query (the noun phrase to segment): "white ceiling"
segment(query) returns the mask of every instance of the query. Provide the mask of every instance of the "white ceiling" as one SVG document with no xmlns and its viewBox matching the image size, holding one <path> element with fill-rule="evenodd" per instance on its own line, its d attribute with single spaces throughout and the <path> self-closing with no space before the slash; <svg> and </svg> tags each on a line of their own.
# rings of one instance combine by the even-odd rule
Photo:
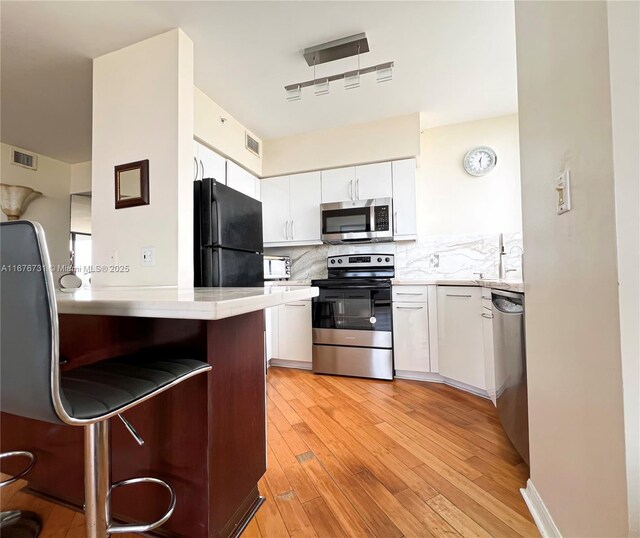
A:
<svg viewBox="0 0 640 538">
<path fill-rule="evenodd" d="M 514 13 L 513 1 L 397 1 L 305 2 L 301 1 L 225 2 L 31 2 L 1 1 L 1 122 L 2 140 L 68 162 L 80 162 L 91 158 L 91 59 L 178 26 L 195 42 L 195 84 L 263 139 L 267 139 L 420 111 L 424 127 L 512 113 L 517 110 Z M 303 90 L 302 101 L 288 103 L 282 86 L 314 78 L 300 52 L 306 47 L 364 31 L 368 35 L 371 52 L 361 56 L 362 66 L 395 60 L 393 81 L 376 85 L 374 75 L 365 76 L 359 89 L 345 91 L 340 83 L 333 83 L 330 95 L 315 97 L 311 89 Z M 317 67 L 318 77 L 355 68 L 356 59 L 346 59 Z"/>
</svg>

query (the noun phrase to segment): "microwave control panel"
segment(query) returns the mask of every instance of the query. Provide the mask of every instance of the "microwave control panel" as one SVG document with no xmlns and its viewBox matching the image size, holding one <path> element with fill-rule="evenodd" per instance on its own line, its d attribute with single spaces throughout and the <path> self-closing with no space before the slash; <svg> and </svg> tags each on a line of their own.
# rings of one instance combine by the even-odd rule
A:
<svg viewBox="0 0 640 538">
<path fill-rule="evenodd" d="M 389 231 L 389 206 L 387 205 L 374 206 L 374 214 L 375 224 L 374 231 Z"/>
</svg>

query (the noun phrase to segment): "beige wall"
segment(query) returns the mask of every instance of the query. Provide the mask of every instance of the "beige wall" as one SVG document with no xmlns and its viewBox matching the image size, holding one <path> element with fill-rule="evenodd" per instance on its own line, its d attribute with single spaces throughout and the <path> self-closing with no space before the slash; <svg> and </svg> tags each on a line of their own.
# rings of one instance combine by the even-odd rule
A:
<svg viewBox="0 0 640 538">
<path fill-rule="evenodd" d="M 264 155 L 264 148 L 260 139 L 199 89 L 194 88 L 194 107 L 195 113 L 194 134 L 197 139 L 226 157 L 236 162 L 259 177 L 262 176 L 262 158 L 247 150 L 245 146 L 246 141 L 245 136 L 247 132 L 260 142 L 262 152 Z"/>
<path fill-rule="evenodd" d="M 522 227 L 518 133 L 518 119 L 517 114 L 450 125 L 424 130 L 421 136 L 421 154 L 418 163 L 417 186 L 417 199 L 418 228 L 420 236 L 456 234 L 482 234 L 520 232 Z M 479 145 L 485 145 L 493 148 L 497 154 L 497 167 L 486 176 L 478 178 L 465 173 L 462 160 L 468 150 Z"/>
<path fill-rule="evenodd" d="M 95 59 L 93 69 L 92 206 L 93 265 L 109 265 L 111 253 L 117 251 L 117 264 L 131 267 L 128 273 L 95 273 L 92 278 L 92 285 L 193 285 L 192 233 L 193 91 L 193 42 L 180 30 L 173 30 Z M 114 166 L 149 158 L 149 205 L 115 210 L 114 205 Z M 142 247 L 155 247 L 155 267 L 141 267 L 141 251 Z"/>
<path fill-rule="evenodd" d="M 515 2 L 523 213 L 524 259 L 531 460 L 531 480 L 564 537 L 626 536 L 628 529 L 620 338 L 617 279 L 615 213 L 606 2 Z M 555 177 L 565 168 L 572 170 L 572 212 L 556 216 Z"/>
<path fill-rule="evenodd" d="M 608 18 L 613 136 L 618 272 L 620 305 L 621 339 L 625 417 L 626 448 L 630 536 L 640 536 L 640 315 L 640 264 L 639 259 L 640 237 L 640 190 L 638 181 L 640 177 L 640 59 L 640 4 L 636 2 L 615 2 L 607 2 Z"/>
<path fill-rule="evenodd" d="M 43 193 L 43 196 L 33 199 L 21 218 L 39 222 L 44 229 L 52 264 L 57 265 L 70 265 L 70 165 L 66 163 L 38 154 L 38 169 L 35 171 L 11 164 L 11 146 L 2 142 L 1 146 L 0 171 L 0 178 L 3 183 L 30 187 Z M 0 213 L 2 222 L 7 220 L 5 213 Z"/>
<path fill-rule="evenodd" d="M 417 113 L 374 122 L 312 132 L 265 141 L 262 174 L 265 177 L 365 163 L 413 157 L 420 153 L 420 117 Z"/>
<path fill-rule="evenodd" d="M 87 161 L 70 165 L 71 173 L 71 193 L 82 193 L 91 192 L 92 186 L 91 187 L 92 179 L 92 172 L 91 161 Z"/>
</svg>

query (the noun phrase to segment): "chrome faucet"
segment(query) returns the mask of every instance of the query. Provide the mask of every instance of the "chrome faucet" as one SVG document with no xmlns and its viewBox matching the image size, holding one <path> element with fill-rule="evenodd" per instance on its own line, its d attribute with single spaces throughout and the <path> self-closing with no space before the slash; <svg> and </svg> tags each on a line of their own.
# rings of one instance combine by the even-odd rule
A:
<svg viewBox="0 0 640 538">
<path fill-rule="evenodd" d="M 484 275 L 485 276 L 483 272 L 474 272 L 473 274 L 478 276 L 480 280 L 484 279 Z"/>
</svg>

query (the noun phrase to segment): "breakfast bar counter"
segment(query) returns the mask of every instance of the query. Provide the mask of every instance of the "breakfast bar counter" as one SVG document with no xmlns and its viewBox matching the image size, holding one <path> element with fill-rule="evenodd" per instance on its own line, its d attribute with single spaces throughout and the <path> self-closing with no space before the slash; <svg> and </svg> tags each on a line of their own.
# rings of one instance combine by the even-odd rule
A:
<svg viewBox="0 0 640 538">
<path fill-rule="evenodd" d="M 197 376 L 127 411 L 125 415 L 146 442 L 140 447 L 119 420 L 112 420 L 111 437 L 112 483 L 135 476 L 155 476 L 171 483 L 177 494 L 176 509 L 169 521 L 157 531 L 161 535 L 199 537 L 227 537 L 239 535 L 262 502 L 256 485 L 266 469 L 266 430 L 264 332 L 264 309 L 317 296 L 317 288 L 280 286 L 276 288 L 104 288 L 57 294 L 60 358 L 62 371 L 114 357 L 135 354 L 153 357 L 190 357 L 208 362 L 214 368 L 206 375 Z M 29 487 L 34 493 L 81 509 L 83 504 L 83 429 L 37 421 L 1 413 L 1 450 L 32 450 L 38 460 L 29 476 Z M 144 484 L 115 490 L 112 497 L 113 518 L 125 522 L 152 521 L 165 511 L 168 500 L 163 492 Z"/>
</svg>

